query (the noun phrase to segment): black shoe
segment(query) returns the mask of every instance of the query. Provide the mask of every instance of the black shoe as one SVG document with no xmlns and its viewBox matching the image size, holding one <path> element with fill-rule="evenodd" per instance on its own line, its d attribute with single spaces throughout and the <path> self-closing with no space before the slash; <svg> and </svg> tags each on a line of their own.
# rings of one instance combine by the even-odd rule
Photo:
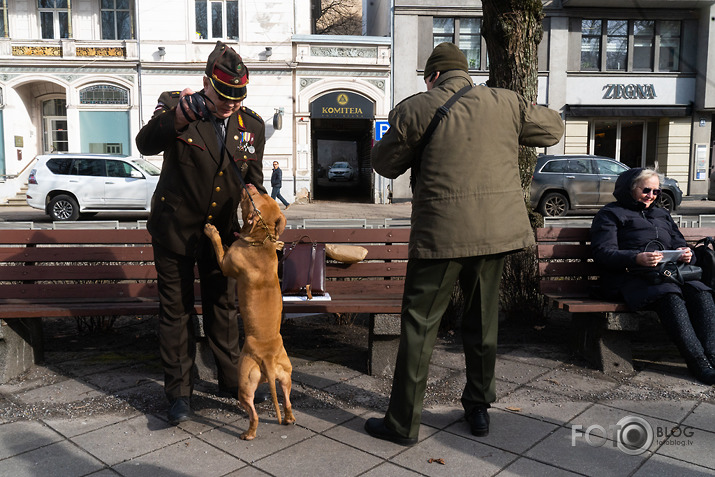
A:
<svg viewBox="0 0 715 477">
<path fill-rule="evenodd" d="M 254 396 L 254 405 L 260 404 L 264 402 L 269 401 L 271 400 L 271 396 L 270 393 L 262 392 L 256 392 Z"/>
<path fill-rule="evenodd" d="M 180 397 L 175 399 L 171 402 L 170 407 L 168 413 L 168 419 L 170 424 L 175 426 L 182 422 L 190 420 L 191 410 L 189 401 L 189 397 Z"/>
<path fill-rule="evenodd" d="M 387 428 L 384 422 L 384 419 L 376 418 L 369 418 L 365 423 L 364 427 L 367 433 L 376 438 L 386 440 L 404 446 L 412 446 L 418 442 L 418 438 L 406 438 Z"/>
<path fill-rule="evenodd" d="M 706 356 L 711 366 L 711 367 L 715 368 L 715 354 L 707 354 L 706 352 Z"/>
<path fill-rule="evenodd" d="M 705 356 L 686 361 L 688 368 L 694 377 L 703 384 L 710 385 L 715 384 L 715 370 L 711 365 L 709 361 Z"/>
<path fill-rule="evenodd" d="M 489 426 L 490 420 L 486 406 L 477 406 L 471 413 L 465 416 L 466 419 L 469 424 L 472 435 L 480 437 L 488 436 L 489 430 Z"/>
</svg>

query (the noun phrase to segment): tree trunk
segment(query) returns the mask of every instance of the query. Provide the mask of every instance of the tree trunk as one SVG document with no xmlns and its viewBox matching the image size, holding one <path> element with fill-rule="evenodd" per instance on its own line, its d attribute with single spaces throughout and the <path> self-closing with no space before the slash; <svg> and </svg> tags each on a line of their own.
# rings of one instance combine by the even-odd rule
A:
<svg viewBox="0 0 715 477">
<path fill-rule="evenodd" d="M 522 95 L 528 101 L 536 103 L 538 88 L 538 46 L 543 36 L 543 6 L 541 0 L 482 0 L 483 18 L 482 32 L 486 41 L 489 60 L 489 75 L 488 86 L 509 89 Z M 536 160 L 535 148 L 521 146 L 519 156 L 519 167 L 521 183 L 531 222 L 533 227 L 541 225 L 543 219 L 532 211 L 529 202 L 529 191 Z"/>
</svg>

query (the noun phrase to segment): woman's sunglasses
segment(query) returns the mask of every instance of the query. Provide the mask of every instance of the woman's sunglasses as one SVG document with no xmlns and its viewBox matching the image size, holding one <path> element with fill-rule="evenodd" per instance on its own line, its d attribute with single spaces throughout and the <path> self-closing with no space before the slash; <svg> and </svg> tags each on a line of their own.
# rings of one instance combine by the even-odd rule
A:
<svg viewBox="0 0 715 477">
<path fill-rule="evenodd" d="M 661 192 L 661 189 L 654 189 L 646 187 L 647 188 L 642 188 L 642 193 L 646 195 L 650 193 L 651 193 L 655 196 L 659 196 Z"/>
</svg>

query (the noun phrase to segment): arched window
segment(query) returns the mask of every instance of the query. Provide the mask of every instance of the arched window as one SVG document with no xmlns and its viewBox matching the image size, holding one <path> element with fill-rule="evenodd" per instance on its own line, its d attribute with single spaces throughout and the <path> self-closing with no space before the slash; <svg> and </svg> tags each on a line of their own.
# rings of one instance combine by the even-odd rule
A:
<svg viewBox="0 0 715 477">
<path fill-rule="evenodd" d="M 80 104 L 102 104 L 129 105 L 128 90 L 123 88 L 111 85 L 92 85 L 80 90 Z"/>
</svg>

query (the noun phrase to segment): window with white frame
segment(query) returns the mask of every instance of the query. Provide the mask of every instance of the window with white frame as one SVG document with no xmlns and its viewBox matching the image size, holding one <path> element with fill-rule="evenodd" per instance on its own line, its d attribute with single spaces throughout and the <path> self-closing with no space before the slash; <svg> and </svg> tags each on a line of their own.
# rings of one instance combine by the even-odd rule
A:
<svg viewBox="0 0 715 477">
<path fill-rule="evenodd" d="M 8 29 L 7 6 L 7 0 L 0 0 L 0 37 L 7 38 L 8 36 Z"/>
<path fill-rule="evenodd" d="M 111 85 L 99 84 L 101 85 L 92 85 L 82 89 L 79 91 L 80 97 L 80 104 L 104 104 L 127 105 L 129 104 L 129 93 L 127 89 Z"/>
<path fill-rule="evenodd" d="M 486 61 L 482 61 L 482 51 L 481 18 L 473 17 L 433 17 L 433 46 L 446 42 L 455 43 L 466 56 L 468 61 L 469 69 L 486 69 Z M 485 67 L 481 67 L 484 63 Z"/>
<path fill-rule="evenodd" d="M 581 71 L 656 71 L 661 72 L 680 71 L 681 22 L 677 20 L 620 20 L 582 19 L 581 24 Z"/>
<path fill-rule="evenodd" d="M 57 39 L 70 38 L 71 34 L 70 11 L 69 0 L 38 0 L 38 12 L 40 27 L 41 39 Z"/>
<path fill-rule="evenodd" d="M 116 40 L 133 39 L 133 22 L 131 6 L 132 2 L 129 0 L 101 0 L 101 17 L 102 39 L 109 40 Z"/>
<path fill-rule="evenodd" d="M 195 27 L 197 38 L 202 39 L 225 39 L 238 40 L 239 27 L 238 26 L 239 17 L 238 10 L 238 0 L 195 0 Z"/>
</svg>

